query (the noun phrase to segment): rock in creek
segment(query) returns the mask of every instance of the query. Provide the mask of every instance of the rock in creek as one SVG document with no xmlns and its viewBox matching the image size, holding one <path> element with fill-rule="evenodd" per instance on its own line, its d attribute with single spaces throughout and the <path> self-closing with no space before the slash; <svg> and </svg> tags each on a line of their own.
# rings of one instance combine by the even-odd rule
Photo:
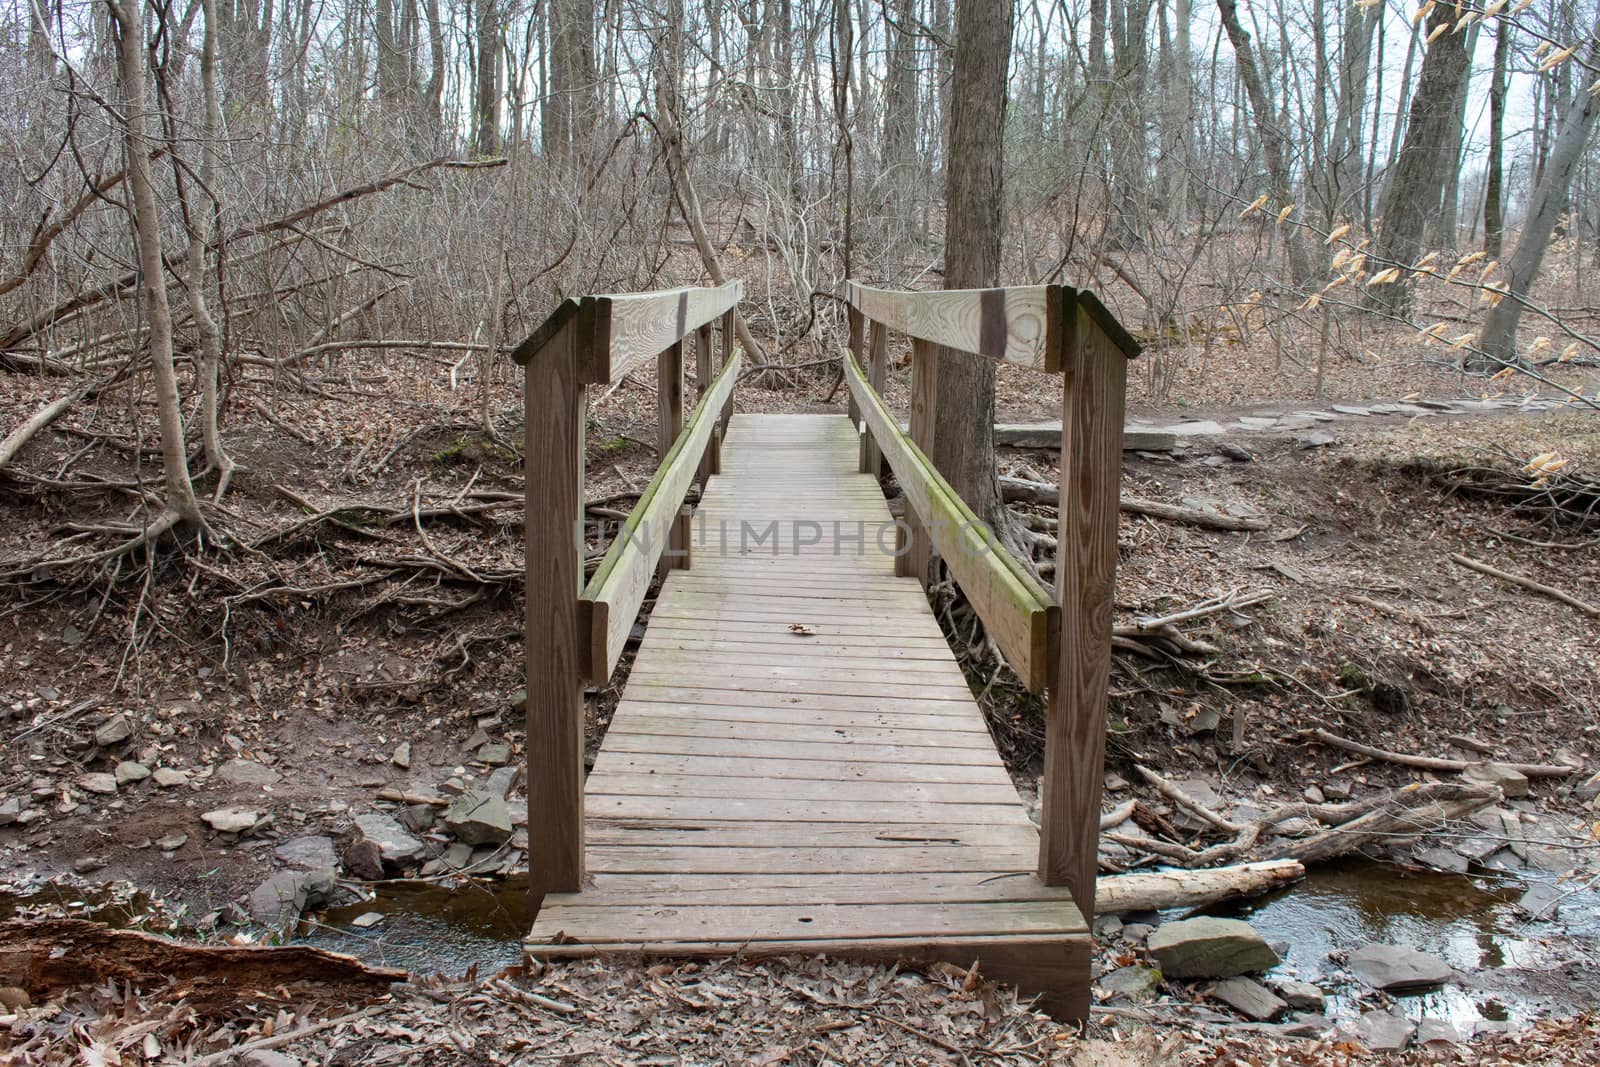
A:
<svg viewBox="0 0 1600 1067">
<path fill-rule="evenodd" d="M 356 816 L 355 822 L 363 838 L 377 844 L 383 861 L 397 864 L 421 858 L 424 851 L 423 844 L 406 831 L 391 817 L 375 812 Z"/>
<path fill-rule="evenodd" d="M 1274 983 L 1277 994 L 1294 1010 L 1321 1013 L 1326 1005 L 1326 997 L 1322 989 L 1312 984 L 1294 980 L 1285 979 Z"/>
<path fill-rule="evenodd" d="M 1441 985 L 1452 977 L 1453 972 L 1450 966 L 1441 960 L 1405 946 L 1369 945 L 1354 952 L 1350 958 L 1350 968 L 1365 983 L 1373 988 L 1386 991 L 1401 991 L 1424 990 Z"/>
<path fill-rule="evenodd" d="M 508 806 L 500 796 L 485 792 L 470 792 L 455 799 L 445 813 L 444 824 L 458 840 L 471 845 L 499 845 L 510 839 L 514 831 Z"/>
<path fill-rule="evenodd" d="M 1341 1025 L 1337 1030 L 1340 1035 L 1353 1039 L 1373 1051 L 1401 1051 L 1408 1045 L 1417 1027 L 1399 1011 L 1370 1011 L 1361 1015 L 1359 1019 Z"/>
<path fill-rule="evenodd" d="M 277 846 L 274 853 L 277 858 L 291 866 L 309 870 L 337 867 L 338 860 L 331 838 L 319 835 L 307 835 L 290 839 Z"/>
<path fill-rule="evenodd" d="M 1160 971 L 1149 967 L 1127 966 L 1108 973 L 1097 980 L 1095 984 L 1099 991 L 1109 997 L 1121 997 L 1133 1000 L 1148 999 L 1154 995 L 1163 977 Z"/>
<path fill-rule="evenodd" d="M 1279 956 L 1250 925 L 1240 920 L 1206 917 L 1201 917 L 1163 925 L 1149 935 L 1147 946 L 1168 978 L 1228 978 L 1243 974 L 1268 970 L 1280 962 Z"/>
<path fill-rule="evenodd" d="M 1288 1009 L 1289 1005 L 1283 1000 L 1258 982 L 1246 977 L 1234 977 L 1218 983 L 1211 993 L 1214 998 L 1230 1006 L 1247 1018 L 1259 1022 L 1269 1021 Z"/>
<path fill-rule="evenodd" d="M 357 879 L 364 881 L 378 881 L 384 878 L 384 872 L 381 849 L 377 842 L 363 838 L 352 844 L 346 851 L 343 858 L 343 866 L 347 873 Z"/>
</svg>

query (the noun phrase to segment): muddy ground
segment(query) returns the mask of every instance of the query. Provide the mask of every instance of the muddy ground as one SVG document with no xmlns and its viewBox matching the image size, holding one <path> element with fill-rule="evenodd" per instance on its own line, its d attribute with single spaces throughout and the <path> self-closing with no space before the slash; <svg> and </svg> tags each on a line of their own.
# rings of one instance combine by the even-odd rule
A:
<svg viewBox="0 0 1600 1067">
<path fill-rule="evenodd" d="M 14 889 L 115 882 L 161 898 L 149 921 L 199 933 L 252 935 L 240 902 L 277 866 L 276 845 L 309 834 L 350 841 L 353 815 L 378 809 L 380 790 L 435 797 L 450 777 L 479 780 L 520 758 L 520 504 L 514 390 L 497 392 L 499 443 L 472 426 L 469 404 L 434 385 L 397 388 L 374 363 L 307 391 L 255 382 L 273 418 L 242 404 L 229 420 L 228 447 L 243 467 L 203 541 L 121 560 L 116 569 L 78 562 L 74 529 L 126 512 L 130 488 L 85 483 L 126 479 L 128 414 L 105 400 L 32 444 L 23 473 L 1 484 L 0 570 L 11 571 L 0 621 L 0 795 L 0 878 Z M 1162 615 L 1232 591 L 1269 590 L 1269 602 L 1209 618 L 1189 632 L 1222 651 L 1174 659 L 1118 652 L 1112 683 L 1108 805 L 1137 792 L 1156 812 L 1174 813 L 1135 780 L 1133 763 L 1211 788 L 1226 810 L 1319 791 L 1357 797 L 1426 777 L 1412 768 L 1359 758 L 1307 738 L 1316 726 L 1386 750 L 1579 766 L 1578 775 L 1535 781 L 1527 803 L 1550 827 L 1579 828 L 1596 818 L 1580 785 L 1599 768 L 1600 647 L 1595 619 L 1566 604 L 1451 563 L 1451 552 L 1479 559 L 1600 603 L 1600 560 L 1594 528 L 1515 506 L 1465 469 L 1498 471 L 1489 486 L 1515 483 L 1527 458 L 1556 450 L 1593 474 L 1600 443 L 1594 414 L 1546 413 L 1487 417 L 1371 417 L 1330 426 L 1332 440 L 1308 446 L 1301 433 L 1236 433 L 1125 459 L 1124 493 L 1267 518 L 1266 531 L 1222 533 L 1127 514 L 1122 517 L 1117 620 Z M 652 394 L 629 384 L 592 409 L 588 437 L 589 500 L 638 491 L 654 468 Z M 1037 773 L 1038 712 L 1001 679 L 985 699 L 999 743 L 1024 791 Z M 825 375 L 792 390 L 741 390 L 741 410 L 824 410 Z M 511 847 L 475 855 L 480 873 L 514 873 L 521 862 L 525 817 Z M 229 806 L 251 811 L 256 824 L 242 835 L 215 832 L 199 816 Z M 1050 403 L 1002 385 L 1002 418 L 1037 418 Z M 1006 451 L 1002 469 L 1050 477 L 1052 453 Z M 614 687 L 591 700 L 591 748 L 615 699 Z M 423 875 L 453 885 L 454 871 L 435 862 Z M 35 402 L 31 393 L 7 400 L 7 418 Z M 1410 846 L 1382 854 L 1413 863 Z"/>
</svg>

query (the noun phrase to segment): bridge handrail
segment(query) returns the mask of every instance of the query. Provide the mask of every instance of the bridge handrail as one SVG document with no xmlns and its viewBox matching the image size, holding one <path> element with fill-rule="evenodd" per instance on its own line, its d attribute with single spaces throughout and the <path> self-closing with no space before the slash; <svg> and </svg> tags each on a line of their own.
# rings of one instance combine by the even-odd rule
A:
<svg viewBox="0 0 1600 1067">
<path fill-rule="evenodd" d="M 649 586 L 651 576 L 667 547 L 684 501 L 712 438 L 712 433 L 733 390 L 742 361 L 742 352 L 736 350 L 695 408 L 692 415 L 629 514 L 607 552 L 579 597 L 579 634 L 588 636 L 587 655 L 581 657 L 583 673 L 592 681 L 602 685 L 615 668 Z"/>
<path fill-rule="evenodd" d="M 898 483 L 943 558 L 1007 660 L 1032 693 L 1041 695 L 1052 681 L 1057 657 L 1059 609 L 1053 598 L 990 532 L 903 430 L 871 383 L 852 353 L 844 353 L 848 387 L 874 441 L 889 462 Z"/>
<path fill-rule="evenodd" d="M 939 430 L 934 418 L 935 345 L 1062 375 L 1062 427 L 1055 599 L 1051 600 L 1033 583 L 1016 585 L 1028 595 L 1011 596 L 1010 570 L 994 559 L 984 565 L 967 558 L 972 540 L 958 541 L 945 561 L 1006 657 L 1033 692 L 1048 686 L 1044 772 L 1041 781 L 1039 878 L 1049 885 L 1067 885 L 1085 918 L 1093 915 L 1111 647 L 1126 360 L 1138 355 L 1140 347 L 1092 293 L 1060 285 L 909 293 L 873 288 L 852 280 L 844 284 L 850 323 L 850 350 L 844 361 L 853 419 L 863 419 L 861 469 L 879 475 L 886 454 L 908 499 L 909 549 L 897 561 L 897 571 L 930 582 L 935 549 L 944 554 L 951 547 L 936 526 L 942 514 L 972 515 L 927 462 Z M 911 336 L 912 376 L 909 442 L 882 402 L 890 326 Z M 1048 624 L 1042 646 L 1033 640 L 1041 616 Z M 869 368 L 860 366 L 865 351 L 870 351 Z"/>
<path fill-rule="evenodd" d="M 716 473 L 740 358 L 732 346 L 741 282 L 637 294 L 606 294 L 565 300 L 512 354 L 525 373 L 526 725 L 528 776 L 530 892 L 535 912 L 545 893 L 578 891 L 583 879 L 584 678 L 603 685 L 615 665 L 655 567 L 687 566 L 688 530 L 680 510 L 697 468 L 701 482 Z M 653 359 L 657 370 L 659 468 L 591 581 L 584 582 L 584 438 L 587 386 L 616 382 Z M 684 425 L 684 339 L 694 335 L 699 402 Z M 713 382 L 712 324 L 721 317 L 721 372 Z"/>
</svg>

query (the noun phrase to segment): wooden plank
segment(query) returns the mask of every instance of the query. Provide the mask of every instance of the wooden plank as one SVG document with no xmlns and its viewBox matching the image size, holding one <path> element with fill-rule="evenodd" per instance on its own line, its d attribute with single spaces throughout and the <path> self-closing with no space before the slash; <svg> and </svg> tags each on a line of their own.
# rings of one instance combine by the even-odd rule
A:
<svg viewBox="0 0 1600 1067">
<path fill-rule="evenodd" d="M 907 877 L 902 871 L 855 874 L 810 874 L 670 875 L 597 874 L 581 895 L 564 895 L 563 900 L 595 907 L 637 907 L 646 902 L 653 904 L 851 904 L 1031 900 L 1050 900 L 1070 904 L 1070 897 L 1062 888 L 1043 886 L 1031 872 L 948 872 Z"/>
<path fill-rule="evenodd" d="M 548 923 L 562 923 L 568 930 L 582 930 L 603 919 L 608 940 L 647 940 L 654 943 L 715 940 L 822 940 L 862 936 L 888 937 L 971 936 L 1003 929 L 1014 935 L 1081 932 L 1079 917 L 1049 901 L 1015 901 L 1011 902 L 826 905 L 667 905 L 644 912 L 595 914 L 595 910 L 581 903 L 552 906 Z"/>
<path fill-rule="evenodd" d="M 609 365 L 604 376 L 588 384 L 605 384 L 618 381 L 693 331 L 732 309 L 742 296 L 743 282 L 735 281 L 714 288 L 695 287 L 639 294 L 608 294 L 595 297 L 599 327 L 603 332 L 598 342 L 608 342 Z"/>
<path fill-rule="evenodd" d="M 826 755 L 813 759 L 769 758 L 764 754 L 731 761 L 718 754 L 649 753 L 625 751 L 603 747 L 596 761 L 594 773 L 674 773 L 706 777 L 788 779 L 836 778 L 841 781 L 867 781 L 904 783 L 1010 784 L 1009 778 L 996 761 L 989 764 L 929 764 L 913 763 L 886 765 L 837 761 Z M 1033 856 L 1031 851 L 1025 868 L 1034 869 Z"/>
<path fill-rule="evenodd" d="M 630 686 L 622 704 L 643 703 L 675 703 L 693 706 L 718 706 L 747 707 L 765 710 L 819 710 L 960 716 L 980 725 L 982 720 L 975 708 L 955 701 L 904 696 L 883 698 L 854 693 L 836 694 L 802 694 L 763 692 L 734 687 L 724 690 L 705 688 L 699 678 L 661 685 L 642 685 L 636 690 Z"/>
<path fill-rule="evenodd" d="M 1125 353 L 1087 311 L 1076 316 L 1063 387 L 1063 450 L 1060 470 L 1057 587 L 1062 610 L 1057 681 L 1049 697 L 1041 811 L 1040 878 L 1048 884 L 1069 886 L 1079 909 L 1089 921 L 1093 918 L 1113 616 L 1122 433 L 1126 378 Z"/>
<path fill-rule="evenodd" d="M 893 681 L 869 682 L 807 676 L 793 676 L 780 673 L 757 673 L 752 671 L 700 679 L 701 688 L 740 691 L 759 689 L 767 693 L 871 696 L 887 698 L 909 697 L 956 702 L 970 701 L 973 693 L 964 685 L 949 683 L 897 683 Z M 629 684 L 668 686 L 682 682 L 684 676 L 680 671 L 642 670 L 636 667 Z M 883 672 L 874 672 L 881 678 Z"/>
<path fill-rule="evenodd" d="M 869 387 L 859 365 L 846 354 L 846 376 L 851 390 L 857 392 L 861 409 L 911 506 L 923 520 L 928 537 L 987 626 L 987 630 L 1031 693 L 1041 693 L 1050 683 L 1055 670 L 1057 609 L 1051 598 L 979 521 L 913 442 L 906 438 L 878 395 Z"/>
<path fill-rule="evenodd" d="M 873 288 L 851 281 L 846 283 L 846 301 L 872 321 L 884 324 L 917 339 L 1045 372 L 1059 372 L 1063 310 L 1074 291 L 1058 285 L 1026 286 L 992 289 L 899 292 Z"/>
<path fill-rule="evenodd" d="M 771 721 L 760 723 L 738 720 L 691 720 L 651 714 L 646 708 L 635 707 L 615 718 L 610 728 L 620 736 L 630 734 L 786 742 L 806 742 L 847 746 L 866 744 L 882 744 L 924 747 L 942 750 L 965 750 L 992 751 L 992 744 L 986 734 L 883 727 L 866 725 L 800 724 Z"/>
<path fill-rule="evenodd" d="M 1007 786 L 964 784 L 956 788 L 930 783 L 887 783 L 872 781 L 840 781 L 836 779 L 795 779 L 779 781 L 760 778 L 720 778 L 704 776 L 640 773 L 592 775 L 586 788 L 594 795 L 624 795 L 638 797 L 686 796 L 717 798 L 776 798 L 791 801 L 820 800 L 838 802 L 911 802 L 930 803 L 957 797 L 969 804 L 1004 805 L 1008 811 L 1019 811 L 1017 791 Z M 592 830 L 589 839 L 591 845 L 603 843 L 604 838 Z M 920 832 L 934 833 L 924 825 Z"/>
<path fill-rule="evenodd" d="M 584 673 L 596 683 L 604 683 L 615 667 L 649 585 L 650 576 L 666 544 L 670 524 L 676 520 L 724 397 L 732 393 L 741 361 L 737 354 L 721 371 L 712 388 L 696 407 L 687 427 L 677 438 L 581 596 L 579 622 L 586 654 Z"/>
<path fill-rule="evenodd" d="M 586 799 L 586 813 L 590 819 L 625 818 L 667 820 L 741 819 L 766 823 L 776 821 L 804 821 L 810 826 L 827 823 L 878 823 L 882 822 L 963 824 L 991 827 L 997 822 L 993 805 L 951 803 L 796 800 L 765 798 L 674 796 L 635 796 L 590 792 Z M 703 830 L 693 829 L 687 837 L 703 844 Z"/>
<path fill-rule="evenodd" d="M 574 533 L 582 514 L 581 459 L 583 452 L 584 391 L 579 379 L 579 342 L 574 317 L 525 365 L 525 555 L 526 559 L 525 674 L 526 691 L 541 698 L 527 701 L 525 716 L 529 821 L 530 891 L 536 909 L 544 893 L 575 891 L 582 882 L 584 855 L 582 806 L 584 713 L 579 642 L 577 592 L 583 572 Z"/>
<path fill-rule="evenodd" d="M 610 751 L 675 755 L 694 755 L 743 758 L 756 755 L 773 760 L 787 759 L 855 763 L 898 763 L 951 766 L 986 766 L 993 762 L 992 751 L 945 747 L 923 747 L 888 744 L 832 744 L 816 742 L 774 741 L 754 746 L 744 739 L 632 734 L 619 732 L 607 736 L 606 746 Z"/>
<path fill-rule="evenodd" d="M 882 322 L 871 322 L 869 328 L 869 353 L 867 367 L 869 383 L 881 397 L 886 387 L 888 363 L 888 330 Z M 883 471 L 883 461 L 882 454 L 871 434 L 867 433 L 865 437 L 865 447 L 862 470 L 875 480 L 881 478 Z M 859 408 L 855 419 L 859 423 Z"/>
<path fill-rule="evenodd" d="M 898 714 L 876 711 L 842 711 L 838 710 L 751 706 L 740 704 L 688 704 L 673 702 L 643 700 L 630 695 L 625 702 L 630 710 L 700 722 L 743 722 L 782 725 L 873 726 L 964 733 L 987 738 L 987 732 L 981 723 L 966 714 L 941 715 L 921 712 Z"/>
<path fill-rule="evenodd" d="M 668 346 L 657 358 L 657 457 L 666 457 L 682 431 L 684 418 L 684 373 L 683 342 L 679 340 Z"/>
<path fill-rule="evenodd" d="M 593 872 L 646 874 L 667 873 L 703 874 L 760 871 L 771 873 L 863 873 L 890 869 L 906 873 L 1010 870 L 1025 869 L 1032 856 L 1014 849 L 993 849 L 973 846 L 947 847 L 915 845 L 885 846 L 880 848 L 714 847 L 611 846 L 595 850 L 588 865 Z"/>
</svg>

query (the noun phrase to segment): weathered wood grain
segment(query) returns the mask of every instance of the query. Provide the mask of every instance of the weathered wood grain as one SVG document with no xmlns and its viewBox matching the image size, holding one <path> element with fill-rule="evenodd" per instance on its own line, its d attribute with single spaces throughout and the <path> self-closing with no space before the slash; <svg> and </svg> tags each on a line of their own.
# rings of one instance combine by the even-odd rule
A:
<svg viewBox="0 0 1600 1067">
<path fill-rule="evenodd" d="M 603 295 L 595 297 L 597 326 L 597 346 L 610 354 L 604 377 L 588 384 L 603 384 L 618 381 L 705 324 L 730 311 L 742 297 L 743 282 L 734 281 L 715 288 L 693 287 L 652 293 Z"/>
<path fill-rule="evenodd" d="M 1058 285 L 1024 286 L 996 289 L 905 292 L 871 288 L 852 281 L 846 283 L 846 298 L 851 307 L 870 319 L 920 340 L 1046 372 L 1058 372 L 1064 309 L 1074 291 Z"/>
</svg>

